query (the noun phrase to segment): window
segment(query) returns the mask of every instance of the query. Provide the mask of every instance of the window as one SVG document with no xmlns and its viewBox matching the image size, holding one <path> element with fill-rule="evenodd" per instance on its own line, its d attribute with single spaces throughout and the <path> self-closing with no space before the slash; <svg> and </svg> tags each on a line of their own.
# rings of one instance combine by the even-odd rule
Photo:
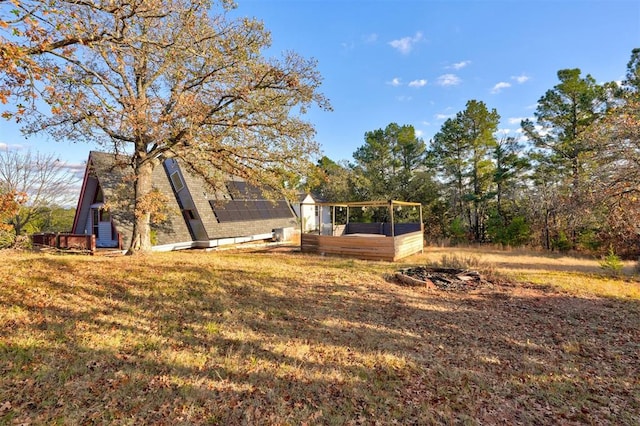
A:
<svg viewBox="0 0 640 426">
<path fill-rule="evenodd" d="M 192 220 L 196 219 L 196 216 L 194 211 L 190 209 L 185 209 L 184 211 L 183 209 L 183 214 L 186 220 Z"/>
<path fill-rule="evenodd" d="M 104 201 L 104 195 L 101 186 L 98 186 L 97 190 L 94 197 L 93 203 L 103 203 Z"/>
<path fill-rule="evenodd" d="M 178 172 L 176 171 L 170 175 L 171 181 L 173 185 L 174 189 L 176 193 L 183 189 L 184 188 L 184 184 Z"/>
</svg>

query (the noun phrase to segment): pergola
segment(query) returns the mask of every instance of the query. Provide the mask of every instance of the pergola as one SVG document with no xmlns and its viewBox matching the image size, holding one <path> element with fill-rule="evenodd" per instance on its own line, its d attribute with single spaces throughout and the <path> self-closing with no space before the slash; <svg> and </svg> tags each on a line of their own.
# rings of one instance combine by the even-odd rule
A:
<svg viewBox="0 0 640 426">
<path fill-rule="evenodd" d="M 419 209 L 419 223 L 423 222 L 421 203 L 413 202 L 407 202 L 395 200 L 391 200 L 387 201 L 375 201 L 353 202 L 331 203 L 313 203 L 313 205 L 318 206 L 320 210 L 319 217 L 322 217 L 322 208 L 331 208 L 332 227 L 335 227 L 336 208 L 346 208 L 346 222 L 348 225 L 350 218 L 350 209 L 357 208 L 363 209 L 372 208 L 380 208 L 384 207 L 388 208 L 391 227 L 391 236 L 395 236 L 395 219 L 394 221 L 396 208 L 406 207 Z"/>
<path fill-rule="evenodd" d="M 369 259 L 394 260 L 422 251 L 423 245 L 422 207 L 420 203 L 394 200 L 387 201 L 342 202 L 334 203 L 312 203 L 318 207 L 318 217 L 320 222 L 317 227 L 316 232 L 306 233 L 302 229 L 301 242 L 301 251 L 325 254 L 335 254 Z M 371 208 L 383 208 L 388 209 L 388 222 L 351 222 L 351 212 L 355 209 L 365 210 Z M 396 213 L 404 208 L 417 209 L 419 221 L 408 223 L 399 223 L 396 219 Z M 346 223 L 336 225 L 336 209 L 346 209 Z M 330 220 L 330 228 L 328 229 L 329 222 L 326 218 L 325 210 L 329 208 Z"/>
</svg>

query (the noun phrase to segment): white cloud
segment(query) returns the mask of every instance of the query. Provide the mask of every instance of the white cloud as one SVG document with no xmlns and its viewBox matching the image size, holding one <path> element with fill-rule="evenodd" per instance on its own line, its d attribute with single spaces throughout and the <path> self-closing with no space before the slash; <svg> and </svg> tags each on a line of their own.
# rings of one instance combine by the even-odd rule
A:
<svg viewBox="0 0 640 426">
<path fill-rule="evenodd" d="M 491 91 L 492 94 L 496 94 L 501 92 L 504 89 L 511 87 L 511 84 L 507 82 L 500 82 L 495 85 L 494 86 Z"/>
<path fill-rule="evenodd" d="M 520 125 L 521 121 L 522 121 L 528 118 L 526 117 L 513 117 L 508 119 L 508 123 L 512 125 L 515 124 Z"/>
<path fill-rule="evenodd" d="M 457 85 L 461 83 L 461 79 L 454 74 L 445 74 L 440 76 L 437 80 L 437 84 L 441 86 L 453 86 Z"/>
<path fill-rule="evenodd" d="M 64 164 L 64 167 L 70 171 L 71 172 L 78 174 L 84 174 L 84 173 L 86 166 L 84 163 L 72 163 L 68 164 Z"/>
<path fill-rule="evenodd" d="M 408 102 L 412 100 L 413 98 L 411 96 L 407 96 L 403 95 L 402 96 L 398 96 L 396 99 L 401 102 Z"/>
<path fill-rule="evenodd" d="M 392 86 L 397 87 L 401 85 L 402 85 L 401 80 L 400 78 L 396 77 L 395 77 L 390 81 L 386 83 Z"/>
<path fill-rule="evenodd" d="M 414 80 L 409 83 L 409 87 L 423 87 L 428 84 L 426 79 L 420 79 L 418 80 Z"/>
<path fill-rule="evenodd" d="M 423 40 L 423 35 L 421 32 L 417 32 L 413 37 L 406 37 L 389 42 L 388 44 L 399 51 L 403 54 L 407 54 L 411 52 L 415 44 Z"/>
<path fill-rule="evenodd" d="M 504 129 L 498 129 L 496 133 L 502 135 L 506 136 L 507 135 L 513 130 L 509 129 L 506 129 L 506 128 Z"/>
<path fill-rule="evenodd" d="M 454 114 L 447 114 L 439 113 L 435 115 L 435 118 L 438 120 L 446 120 L 446 119 L 454 117 Z"/>
<path fill-rule="evenodd" d="M 524 74 L 519 75 L 521 76 L 512 76 L 511 79 L 516 81 L 518 84 L 522 84 L 526 82 L 530 79 L 530 77 Z"/>
<path fill-rule="evenodd" d="M 543 126 L 539 125 L 534 125 L 534 128 L 537 133 L 542 137 L 544 137 L 550 134 L 551 133 L 551 129 L 545 128 Z"/>
<path fill-rule="evenodd" d="M 378 34 L 374 33 L 369 34 L 365 35 L 362 38 L 365 43 L 375 43 L 378 39 Z"/>
<path fill-rule="evenodd" d="M 351 42 L 343 42 L 342 41 L 341 46 L 344 51 L 351 51 L 355 49 L 355 43 Z"/>
<path fill-rule="evenodd" d="M 14 144 L 11 145 L 3 142 L 0 142 L 0 150 L 21 150 L 25 148 L 25 146 L 24 145 Z"/>
<path fill-rule="evenodd" d="M 424 134 L 424 131 L 420 130 L 415 129 L 417 130 L 415 130 L 415 135 L 417 138 L 421 138 Z"/>
<path fill-rule="evenodd" d="M 457 70 L 459 70 L 471 64 L 471 61 L 469 60 L 465 60 L 460 62 L 455 63 L 448 67 L 446 68 L 451 68 Z"/>
</svg>

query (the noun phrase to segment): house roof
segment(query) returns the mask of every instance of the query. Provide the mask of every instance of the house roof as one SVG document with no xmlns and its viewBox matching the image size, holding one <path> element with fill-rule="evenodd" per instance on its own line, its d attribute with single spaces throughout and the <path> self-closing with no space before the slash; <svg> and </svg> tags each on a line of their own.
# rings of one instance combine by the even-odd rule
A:
<svg viewBox="0 0 640 426">
<path fill-rule="evenodd" d="M 154 245 L 162 245 L 199 240 L 209 240 L 271 233 L 273 229 L 295 226 L 295 216 L 288 204 L 281 201 L 273 202 L 261 199 L 256 195 L 260 190 L 254 191 L 239 178 L 229 178 L 221 188 L 232 185 L 231 181 L 247 190 L 244 197 L 238 192 L 232 190 L 226 193 L 209 185 L 200 177 L 179 166 L 179 161 L 172 159 L 153 169 L 152 180 L 153 187 L 170 200 L 166 220 L 160 224 L 151 226 L 154 232 Z M 98 185 L 102 189 L 105 202 L 110 208 L 113 222 L 118 232 L 122 235 L 125 247 L 130 243 L 133 226 L 134 187 L 133 168 L 128 156 L 92 151 L 89 156 L 85 178 L 74 225 L 74 232 L 78 232 L 75 225 L 79 217 L 86 216 L 92 201 L 86 198 L 95 197 Z M 186 189 L 175 188 L 170 176 L 176 172 L 180 174 Z M 235 211 L 225 211 L 230 208 L 231 203 Z M 94 194 L 88 194 L 93 187 Z M 285 207 L 289 214 L 284 211 Z"/>
<path fill-rule="evenodd" d="M 130 243 L 133 230 L 134 217 L 133 212 L 134 200 L 134 170 L 129 156 L 93 151 L 89 155 L 88 167 L 89 172 L 98 182 L 103 192 L 105 201 L 110 207 L 112 219 L 116 229 L 122 234 L 125 247 Z M 168 244 L 178 241 L 187 241 L 191 239 L 191 235 L 180 210 L 177 204 L 171 208 L 167 209 L 167 217 L 165 221 L 152 227 L 154 231 L 154 243 L 158 245 Z M 176 199 L 167 175 L 162 166 L 157 166 L 152 173 L 153 187 L 174 204 Z"/>
</svg>

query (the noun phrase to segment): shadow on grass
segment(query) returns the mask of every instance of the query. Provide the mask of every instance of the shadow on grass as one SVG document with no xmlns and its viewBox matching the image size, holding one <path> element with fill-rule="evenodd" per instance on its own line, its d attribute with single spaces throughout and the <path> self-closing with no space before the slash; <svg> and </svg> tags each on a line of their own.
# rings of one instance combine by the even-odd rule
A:
<svg viewBox="0 0 640 426">
<path fill-rule="evenodd" d="M 2 339 L 0 343 L 0 422 L 159 424 L 383 424 L 516 423 L 572 422 L 634 424 L 640 415 L 639 306 L 634 302 L 578 298 L 526 288 L 501 288 L 465 294 L 436 292 L 397 286 L 365 270 L 385 267 L 378 263 L 320 259 L 309 256 L 239 255 L 232 255 L 212 265 L 177 255 L 173 265 L 154 261 L 143 269 L 124 260 L 95 262 L 50 258 L 38 259 L 34 270 L 55 272 L 25 288 L 24 284 L 8 283 L 0 292 Z M 107 279 L 103 267 L 123 268 Z M 274 261 L 285 266 L 280 270 L 271 266 Z"/>
</svg>

